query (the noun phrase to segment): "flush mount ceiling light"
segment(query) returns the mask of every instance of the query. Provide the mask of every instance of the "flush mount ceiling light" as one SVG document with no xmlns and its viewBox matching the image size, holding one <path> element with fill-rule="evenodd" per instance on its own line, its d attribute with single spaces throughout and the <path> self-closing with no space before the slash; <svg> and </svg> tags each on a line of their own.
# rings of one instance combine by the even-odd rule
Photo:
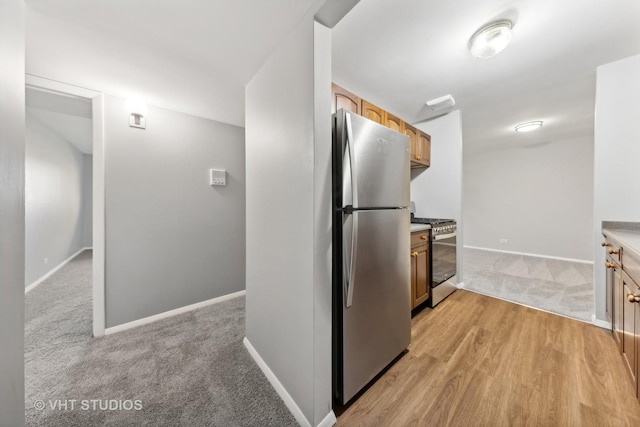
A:
<svg viewBox="0 0 640 427">
<path fill-rule="evenodd" d="M 437 111 L 454 106 L 455 102 L 454 98 L 450 95 L 446 95 L 441 97 L 440 97 L 426 102 L 426 105 L 430 107 L 432 110 Z"/>
<path fill-rule="evenodd" d="M 542 126 L 543 122 L 541 121 L 529 121 L 531 122 L 527 122 L 519 124 L 515 126 L 515 130 L 518 132 L 529 132 L 538 129 Z"/>
<path fill-rule="evenodd" d="M 496 55 L 506 48 L 512 37 L 512 21 L 504 19 L 492 22 L 484 26 L 474 33 L 469 42 L 469 49 L 472 56 L 479 59 L 487 59 Z"/>
</svg>

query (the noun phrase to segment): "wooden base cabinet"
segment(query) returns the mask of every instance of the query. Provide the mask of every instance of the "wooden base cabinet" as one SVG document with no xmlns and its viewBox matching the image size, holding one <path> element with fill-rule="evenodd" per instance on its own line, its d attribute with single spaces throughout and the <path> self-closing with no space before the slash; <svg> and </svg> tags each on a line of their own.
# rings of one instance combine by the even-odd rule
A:
<svg viewBox="0 0 640 427">
<path fill-rule="evenodd" d="M 412 233 L 411 240 L 411 308 L 413 309 L 428 300 L 430 296 L 430 263 L 429 230 Z"/>
<path fill-rule="evenodd" d="M 640 398 L 640 277 L 634 277 L 640 270 L 640 262 L 627 256 L 625 249 L 608 240 L 602 245 L 606 247 L 608 254 L 606 264 L 607 271 L 606 276 L 607 294 L 607 308 L 612 324 L 612 332 L 626 367 L 634 384 L 636 397 Z"/>
<path fill-rule="evenodd" d="M 638 376 L 638 348 L 640 337 L 640 314 L 639 303 L 635 301 L 636 297 L 640 302 L 640 289 L 636 283 L 631 279 L 627 273 L 623 271 L 622 276 L 623 304 L 622 314 L 623 320 L 622 354 L 630 374 L 636 386 L 636 394 L 637 396 Z"/>
</svg>

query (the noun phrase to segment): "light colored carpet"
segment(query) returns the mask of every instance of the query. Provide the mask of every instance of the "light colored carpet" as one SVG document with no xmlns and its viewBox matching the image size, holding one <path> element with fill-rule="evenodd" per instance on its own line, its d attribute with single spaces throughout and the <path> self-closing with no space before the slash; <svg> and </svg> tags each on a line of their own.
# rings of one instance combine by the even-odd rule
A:
<svg viewBox="0 0 640 427">
<path fill-rule="evenodd" d="M 472 249 L 464 247 L 464 270 L 463 274 L 465 289 L 555 313 L 580 320 L 591 322 L 591 317 L 594 312 L 593 266 L 588 264 Z"/>
<path fill-rule="evenodd" d="M 29 426 L 297 426 L 296 422 L 242 344 L 245 326 L 245 302 L 243 297 L 231 300 L 116 334 L 100 338 L 91 338 L 91 251 L 85 251 L 27 295 L 25 306 L 25 364 L 26 418 Z M 35 409 L 39 399 L 47 406 L 42 410 Z"/>
</svg>

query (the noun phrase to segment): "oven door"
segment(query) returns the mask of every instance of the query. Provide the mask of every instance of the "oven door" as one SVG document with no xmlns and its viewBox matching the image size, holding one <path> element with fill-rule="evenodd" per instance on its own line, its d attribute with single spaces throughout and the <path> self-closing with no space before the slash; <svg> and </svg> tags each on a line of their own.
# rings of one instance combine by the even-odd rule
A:
<svg viewBox="0 0 640 427">
<path fill-rule="evenodd" d="M 444 234 L 434 236 L 432 240 L 432 288 L 434 288 L 452 277 L 456 275 L 456 232 Z"/>
</svg>

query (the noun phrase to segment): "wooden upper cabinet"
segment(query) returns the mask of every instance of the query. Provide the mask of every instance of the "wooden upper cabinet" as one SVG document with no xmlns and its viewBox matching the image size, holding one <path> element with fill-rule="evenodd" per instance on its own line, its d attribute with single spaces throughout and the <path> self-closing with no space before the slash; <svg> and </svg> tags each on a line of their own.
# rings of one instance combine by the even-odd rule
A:
<svg viewBox="0 0 640 427">
<path fill-rule="evenodd" d="M 408 136 L 410 141 L 410 158 L 411 162 L 416 161 L 417 157 L 416 155 L 417 151 L 418 130 L 406 122 L 404 125 L 404 134 Z"/>
<path fill-rule="evenodd" d="M 364 117 L 375 122 L 385 126 L 395 131 L 408 136 L 410 141 L 410 159 L 412 168 L 424 168 L 430 166 L 431 139 L 429 135 L 422 132 L 404 121 L 398 117 L 391 114 L 379 107 L 361 98 L 349 91 L 332 82 L 332 113 L 342 109 Z"/>
<path fill-rule="evenodd" d="M 416 161 L 425 165 L 428 166 L 430 165 L 431 137 L 428 134 L 418 131 L 416 153 Z"/>
<path fill-rule="evenodd" d="M 342 88 L 334 83 L 332 83 L 332 113 L 335 113 L 337 110 L 342 109 L 352 112 L 356 114 L 361 115 L 361 99 L 354 94 Z"/>
<path fill-rule="evenodd" d="M 400 133 L 404 133 L 404 121 L 403 121 L 399 118 L 387 112 L 386 115 L 385 126 L 395 131 Z"/>
<path fill-rule="evenodd" d="M 386 112 L 379 107 L 376 106 L 363 99 L 361 103 L 362 107 L 361 108 L 361 115 L 379 124 L 386 125 Z"/>
</svg>

